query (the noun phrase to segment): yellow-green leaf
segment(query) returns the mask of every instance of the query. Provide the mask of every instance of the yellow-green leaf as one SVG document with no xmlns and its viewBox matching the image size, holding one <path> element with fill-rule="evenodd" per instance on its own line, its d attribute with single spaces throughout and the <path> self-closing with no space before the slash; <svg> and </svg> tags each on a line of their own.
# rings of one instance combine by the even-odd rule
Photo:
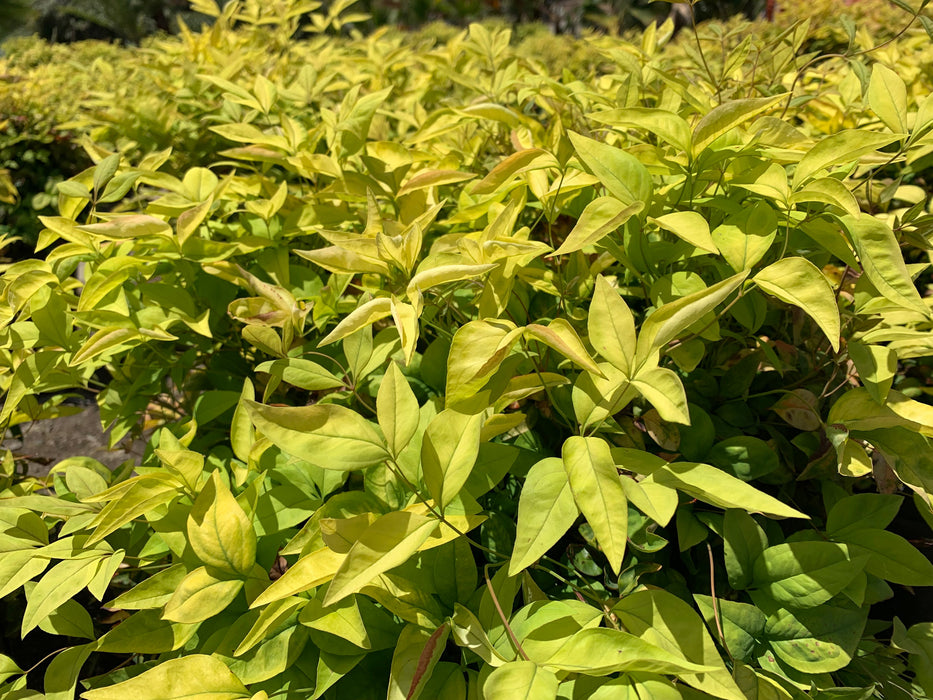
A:
<svg viewBox="0 0 933 700">
<path fill-rule="evenodd" d="M 250 693 L 221 660 L 202 654 L 192 654 L 164 662 L 140 674 L 120 683 L 84 692 L 81 696 L 85 700 L 190 700 L 237 700 L 250 697 Z"/>
<path fill-rule="evenodd" d="M 531 661 L 514 661 L 494 669 L 483 685 L 483 697 L 487 700 L 554 700 L 557 696 L 559 682 L 557 676 L 553 672 L 539 667 Z"/>
<path fill-rule="evenodd" d="M 907 100 L 907 89 L 903 80 L 893 71 L 880 63 L 873 64 L 867 95 L 869 106 L 887 127 L 894 133 L 903 134 L 908 131 L 906 119 L 908 109 Z"/>
<path fill-rule="evenodd" d="M 421 460 L 425 483 L 433 499 L 442 509 L 457 495 L 471 473 L 479 451 L 480 439 L 484 418 L 482 413 L 472 415 L 463 413 L 450 409 L 446 409 L 432 419 L 425 432 L 421 450 Z"/>
<path fill-rule="evenodd" d="M 216 470 L 202 489 L 194 503 L 187 521 L 188 541 L 195 554 L 205 565 L 233 574 L 248 575 L 255 562 L 257 541 L 255 532 L 249 519 Z"/>
<path fill-rule="evenodd" d="M 679 238 L 702 250 L 715 254 L 720 253 L 710 234 L 709 224 L 703 216 L 694 211 L 679 211 L 663 215 L 659 217 L 648 219 L 663 229 L 669 231 Z"/>
<path fill-rule="evenodd" d="M 640 201 L 627 205 L 615 197 L 600 197 L 587 204 L 570 233 L 558 249 L 552 255 L 562 255 L 578 251 L 597 242 L 620 227 L 633 216 L 639 213 L 645 207 Z"/>
</svg>

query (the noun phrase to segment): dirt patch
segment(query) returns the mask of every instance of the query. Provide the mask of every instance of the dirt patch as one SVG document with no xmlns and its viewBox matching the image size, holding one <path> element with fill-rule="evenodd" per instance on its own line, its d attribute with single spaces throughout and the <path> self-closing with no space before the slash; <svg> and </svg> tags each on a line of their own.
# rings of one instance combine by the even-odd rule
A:
<svg viewBox="0 0 933 700">
<path fill-rule="evenodd" d="M 139 440 L 134 442 L 123 441 L 113 450 L 109 449 L 107 436 L 101 428 L 97 406 L 91 406 L 76 414 L 52 419 L 37 421 L 22 425 L 22 438 L 15 438 L 9 434 L 3 442 L 3 447 L 12 450 L 14 454 L 27 462 L 29 475 L 41 477 L 46 475 L 51 467 L 66 458 L 76 456 L 92 457 L 112 469 L 129 459 L 139 460 L 143 454 L 144 442 Z"/>
</svg>

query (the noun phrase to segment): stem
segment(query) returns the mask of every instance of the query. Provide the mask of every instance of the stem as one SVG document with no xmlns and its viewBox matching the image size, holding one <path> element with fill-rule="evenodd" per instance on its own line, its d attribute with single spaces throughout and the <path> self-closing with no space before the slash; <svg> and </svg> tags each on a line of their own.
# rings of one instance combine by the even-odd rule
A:
<svg viewBox="0 0 933 700">
<path fill-rule="evenodd" d="M 524 660 L 531 661 L 511 628 L 493 588 L 488 572 L 489 564 L 484 567 L 484 577 L 488 591 L 499 616 L 513 644 Z"/>
</svg>

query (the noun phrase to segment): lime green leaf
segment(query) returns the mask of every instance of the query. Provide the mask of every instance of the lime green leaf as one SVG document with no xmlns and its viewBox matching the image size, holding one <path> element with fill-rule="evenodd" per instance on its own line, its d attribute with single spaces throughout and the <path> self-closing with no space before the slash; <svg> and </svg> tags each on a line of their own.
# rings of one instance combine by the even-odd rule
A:
<svg viewBox="0 0 933 700">
<path fill-rule="evenodd" d="M 562 460 L 576 504 L 591 526 L 602 549 L 614 571 L 619 574 L 625 550 L 628 527 L 628 513 L 627 500 L 607 443 L 603 439 L 574 436 L 566 440 L 562 449 Z"/>
<path fill-rule="evenodd" d="M 342 339 L 365 327 L 391 315 L 392 311 L 392 303 L 390 298 L 380 297 L 371 300 L 361 305 L 341 320 L 335 328 L 320 342 L 318 346 L 324 346 Z"/>
<path fill-rule="evenodd" d="M 295 596 L 275 601 L 263 607 L 259 616 L 233 653 L 234 656 L 240 656 L 248 652 L 273 632 L 298 610 L 308 604 L 307 598 Z"/>
<path fill-rule="evenodd" d="M 743 510 L 729 509 L 725 514 L 723 525 L 724 555 L 725 567 L 730 585 L 738 591 L 749 587 L 753 580 L 753 566 L 768 545 L 768 541 L 764 532 L 755 520 Z"/>
<path fill-rule="evenodd" d="M 659 367 L 641 369 L 631 381 L 631 385 L 656 408 L 661 418 L 665 421 L 689 425 L 690 421 L 686 394 L 682 382 L 675 372 L 670 369 Z"/>
<path fill-rule="evenodd" d="M 152 216 L 141 214 L 129 214 L 127 215 L 118 215 L 107 222 L 78 226 L 78 229 L 91 234 L 111 239 L 125 239 L 156 235 L 171 235 L 172 231 L 171 226 L 161 219 Z"/>
<path fill-rule="evenodd" d="M 818 202 L 832 205 L 842 209 L 845 213 L 855 217 L 860 216 L 860 208 L 857 200 L 850 190 L 839 180 L 827 177 L 813 180 L 808 183 L 805 188 L 794 193 L 790 199 L 790 204 L 798 204 L 804 202 Z"/>
<path fill-rule="evenodd" d="M 356 646 L 366 649 L 371 648 L 371 643 L 355 596 L 349 596 L 328 606 L 323 606 L 320 600 L 316 598 L 311 600 L 301 611 L 298 620 L 302 625 L 338 636 Z"/>
<path fill-rule="evenodd" d="M 133 329 L 118 327 L 116 328 L 103 328 L 96 331 L 72 356 L 68 363 L 69 367 L 78 367 L 87 362 L 96 358 L 105 353 L 116 352 L 135 346 L 146 340 L 145 336 Z M 168 339 L 176 339 L 174 335 Z"/>
<path fill-rule="evenodd" d="M 642 326 L 637 345 L 637 360 L 636 365 L 644 363 L 652 354 L 672 340 L 724 300 L 745 281 L 748 272 L 741 272 L 710 287 L 661 306 L 648 316 Z"/>
<path fill-rule="evenodd" d="M 792 187 L 795 191 L 808 179 L 822 170 L 833 166 L 852 162 L 863 156 L 900 139 L 902 135 L 881 134 L 864 130 L 852 129 L 841 131 L 817 142 L 815 146 L 803 156 L 795 170 Z"/>
<path fill-rule="evenodd" d="M 828 511 L 826 525 L 826 534 L 831 538 L 845 541 L 856 539 L 855 533 L 862 529 L 886 529 L 896 516 L 903 502 L 903 496 L 891 494 L 863 493 L 845 497 L 836 502 Z"/>
<path fill-rule="evenodd" d="M 639 213 L 645 207 L 641 201 L 626 205 L 615 197 L 600 197 L 587 204 L 572 230 L 564 241 L 552 256 L 562 255 L 578 251 L 597 242 L 620 227 L 633 216 Z"/>
<path fill-rule="evenodd" d="M 933 579 L 933 564 L 919 551 L 904 538 L 894 533 L 885 530 L 866 527 L 836 535 L 832 539 L 845 543 L 853 556 L 869 558 L 865 568 L 867 572 L 890 582 L 908 586 L 927 586 Z"/>
<path fill-rule="evenodd" d="M 695 126 L 693 132 L 693 156 L 698 155 L 714 141 L 725 133 L 771 108 L 786 97 L 781 95 L 771 97 L 742 99 L 730 101 L 717 106 L 702 118 Z"/>
<path fill-rule="evenodd" d="M 756 274 L 752 280 L 765 291 L 787 303 L 797 306 L 802 309 L 816 322 L 826 335 L 835 351 L 839 351 L 840 319 L 834 292 L 828 281 L 819 269 L 806 259 L 799 257 L 792 257 L 779 260 Z"/>
<path fill-rule="evenodd" d="M 725 509 L 732 508 L 740 508 L 749 512 L 758 512 L 780 518 L 792 517 L 809 519 L 805 514 L 790 507 L 735 477 L 713 466 L 699 463 L 678 462 L 665 465 L 653 471 L 649 476 L 650 480 L 676 489 L 702 501 Z"/>
<path fill-rule="evenodd" d="M 679 497 L 676 490 L 656 483 L 643 481 L 637 482 L 629 476 L 620 475 L 620 481 L 630 503 L 664 528 L 674 515 L 679 503 Z"/>
<path fill-rule="evenodd" d="M 720 253 L 710 234 L 709 224 L 703 216 L 693 211 L 677 211 L 654 218 L 649 218 L 649 220 L 665 230 L 669 231 L 679 238 L 702 250 L 715 254 Z"/>
<path fill-rule="evenodd" d="M 553 672 L 539 667 L 531 661 L 513 661 L 497 668 L 487 677 L 483 685 L 483 697 L 489 700 L 556 700 L 559 683 L 557 676 Z"/>
<path fill-rule="evenodd" d="M 86 700 L 125 700 L 130 697 L 136 700 L 235 700 L 249 698 L 251 694 L 221 660 L 202 654 L 192 654 L 181 658 L 168 660 L 130 679 L 114 685 L 85 692 L 80 696 Z"/>
<path fill-rule="evenodd" d="M 215 471 L 196 499 L 187 521 L 188 541 L 196 556 L 207 566 L 233 574 L 248 575 L 255 562 L 257 541 L 255 532 L 249 519 L 232 494 L 225 482 L 221 480 L 219 472 Z"/>
<path fill-rule="evenodd" d="M 27 633 L 36 627 L 54 611 L 81 590 L 93 579 L 101 560 L 97 558 L 63 560 L 50 569 L 35 586 L 28 598 L 21 625 L 21 636 L 25 637 Z"/>
<path fill-rule="evenodd" d="M 701 619 L 689 605 L 668 591 L 656 589 L 637 591 L 625 597 L 613 608 L 613 612 L 626 630 L 655 645 L 690 662 L 706 666 L 712 669 L 699 674 L 678 674 L 685 683 L 718 698 L 733 700 L 745 700 L 744 696 L 733 680 L 730 673 L 726 668 L 712 639 L 706 631 Z"/>
<path fill-rule="evenodd" d="M 73 700 L 78 679 L 85 662 L 91 653 L 96 650 L 94 643 L 67 648 L 55 657 L 46 670 L 44 677 L 44 700 Z"/>
<path fill-rule="evenodd" d="M 867 94 L 869 106 L 881 120 L 892 132 L 900 134 L 908 132 L 906 118 L 908 110 L 907 99 L 907 89 L 903 80 L 893 71 L 880 63 L 875 63 L 872 67 L 872 71 Z"/>
<path fill-rule="evenodd" d="M 320 365 L 310 360 L 299 358 L 288 358 L 264 362 L 257 366 L 254 371 L 268 373 L 278 381 L 283 381 L 292 386 L 311 391 L 320 391 L 344 386 L 344 381 Z"/>
<path fill-rule="evenodd" d="M 37 625 L 43 631 L 53 634 L 77 638 L 95 639 L 94 627 L 93 622 L 87 610 L 75 600 L 71 599 L 66 601 Z"/>
<path fill-rule="evenodd" d="M 460 327 L 455 333 L 448 358 L 446 384 L 446 402 L 448 407 L 452 407 L 461 401 L 471 397 L 486 383 L 502 362 L 510 353 L 513 346 L 521 335 L 523 329 L 517 328 L 509 321 L 498 319 L 492 320 L 472 321 Z"/>
<path fill-rule="evenodd" d="M 882 296 L 894 303 L 929 317 L 929 310 L 921 299 L 908 271 L 901 251 L 893 231 L 889 225 L 872 216 L 864 215 L 858 218 L 847 216 L 841 218 L 843 225 L 850 235 L 863 269 L 869 280 Z"/>
<path fill-rule="evenodd" d="M 763 551 L 754 564 L 752 585 L 761 589 L 782 605 L 795 608 L 812 608 L 824 603 L 844 589 L 865 568 L 868 557 L 854 556 L 846 545 L 823 541 L 803 541 L 784 543 L 769 547 Z"/>
<path fill-rule="evenodd" d="M 555 458 L 547 458 L 536 463 L 528 472 L 519 501 L 515 542 L 509 566 L 509 575 L 514 576 L 545 554 L 568 530 L 579 514 L 562 460 Z"/>
<path fill-rule="evenodd" d="M 397 511 L 380 516 L 363 534 L 348 552 L 344 561 L 334 576 L 323 602 L 326 606 L 330 605 L 359 590 L 377 576 L 404 563 L 425 543 L 438 527 L 438 521 L 432 517 L 426 517 L 403 511 Z"/>
<path fill-rule="evenodd" d="M 595 676 L 603 676 L 618 672 L 634 671 L 645 673 L 687 674 L 715 670 L 713 667 L 692 663 L 681 656 L 644 641 L 633 635 L 613 629 L 597 628 L 580 630 L 567 640 L 542 666 L 546 668 Z"/>
<path fill-rule="evenodd" d="M 618 369 L 627 375 L 631 374 L 631 366 L 635 356 L 636 344 L 636 333 L 633 315 L 625 302 L 614 288 L 601 275 L 596 278 L 595 287 L 587 321 L 588 325 L 589 340 L 598 353 Z"/>
<path fill-rule="evenodd" d="M 417 431 L 420 419 L 418 402 L 405 377 L 396 363 L 391 363 L 380 384 L 377 396 L 377 411 L 378 421 L 384 435 L 390 452 L 396 456 L 407 446 Z"/>
<path fill-rule="evenodd" d="M 600 180 L 610 194 L 626 205 L 649 201 L 652 188 L 650 174 L 643 164 L 635 157 L 623 150 L 569 131 L 568 135 L 580 160 L 587 169 Z"/>
<path fill-rule="evenodd" d="M 320 585 L 332 579 L 346 559 L 346 554 L 334 551 L 327 547 L 321 547 L 300 557 L 296 563 L 287 569 L 283 576 L 275 581 L 252 602 L 251 607 L 260 607 L 310 589 Z"/>
<path fill-rule="evenodd" d="M 370 466 L 384 460 L 389 456 L 380 436 L 372 424 L 350 409 L 332 404 L 321 404 L 297 407 L 284 407 L 270 406 L 247 400 L 245 404 L 255 427 L 282 450 L 299 458 L 326 469 L 349 471 Z"/>
<path fill-rule="evenodd" d="M 454 614 L 451 618 L 451 630 L 453 639 L 458 646 L 469 649 L 475 653 L 488 664 L 494 667 L 501 666 L 511 660 L 504 657 L 490 641 L 488 636 L 481 623 L 473 613 L 459 603 L 454 603 Z"/>
<path fill-rule="evenodd" d="M 842 669 L 849 664 L 860 640 L 867 620 L 868 608 L 852 609 L 828 605 L 824 605 L 817 608 L 801 610 L 781 610 L 767 620 L 765 634 L 771 647 L 780 659 L 804 674 L 829 673 Z"/>
<path fill-rule="evenodd" d="M 525 327 L 524 334 L 526 338 L 539 341 L 554 349 L 586 370 L 598 375 L 602 374 L 601 370 L 589 354 L 576 332 L 568 321 L 563 318 L 555 318 L 546 327 L 539 324 L 531 324 Z"/>
<path fill-rule="evenodd" d="M 495 263 L 489 264 L 465 265 L 454 264 L 432 267 L 419 271 L 409 282 L 406 292 L 409 298 L 413 299 L 418 294 L 426 290 L 442 284 L 474 278 L 482 275 L 496 267 Z"/>
<path fill-rule="evenodd" d="M 518 151 L 506 158 L 497 165 L 480 181 L 472 186 L 471 193 L 475 195 L 491 194 L 516 175 L 529 170 L 550 167 L 558 167 L 558 162 L 550 153 L 538 148 L 530 148 Z"/>
<path fill-rule="evenodd" d="M 241 580 L 220 579 L 214 576 L 203 566 L 192 571 L 183 579 L 164 609 L 163 619 L 185 623 L 201 622 L 223 611 L 234 599 L 245 583 Z"/>
<path fill-rule="evenodd" d="M 177 650 L 186 644 L 196 632 L 200 623 L 183 624 L 162 619 L 160 610 L 146 610 L 134 614 L 106 633 L 98 642 L 97 651 L 109 653 L 159 654 Z"/>
<path fill-rule="evenodd" d="M 400 634 L 392 659 L 387 700 L 418 700 L 444 650 L 450 629 L 449 624 L 445 623 L 432 632 L 413 624 L 407 625 Z"/>
<path fill-rule="evenodd" d="M 763 637 L 766 620 L 765 614 L 755 606 L 719 598 L 714 599 L 710 596 L 694 594 L 694 599 L 710 630 L 718 635 L 718 627 L 713 605 L 717 607 L 725 645 L 734 658 L 750 662 L 754 660 L 759 642 Z"/>
<path fill-rule="evenodd" d="M 480 438 L 484 417 L 482 413 L 473 415 L 464 414 L 450 409 L 446 409 L 432 419 L 425 432 L 421 450 L 421 460 L 425 483 L 434 500 L 442 509 L 453 500 L 465 483 L 474 465 L 479 452 Z"/>
<path fill-rule="evenodd" d="M 846 346 L 850 357 L 854 363 L 860 379 L 874 401 L 880 405 L 885 404 L 897 370 L 897 352 L 890 347 L 878 345 L 868 345 L 852 339 Z"/>
<path fill-rule="evenodd" d="M 685 120 L 672 112 L 659 109 L 632 107 L 625 109 L 618 109 L 596 112 L 588 115 L 593 121 L 617 126 L 638 129 L 655 135 L 681 151 L 689 154 L 692 140 L 689 126 Z"/>
<path fill-rule="evenodd" d="M 765 202 L 760 201 L 750 207 L 744 208 L 738 213 L 729 217 L 711 233 L 711 237 L 727 262 L 738 273 L 752 268 L 766 255 L 777 235 L 777 217 L 772 207 Z"/>
</svg>

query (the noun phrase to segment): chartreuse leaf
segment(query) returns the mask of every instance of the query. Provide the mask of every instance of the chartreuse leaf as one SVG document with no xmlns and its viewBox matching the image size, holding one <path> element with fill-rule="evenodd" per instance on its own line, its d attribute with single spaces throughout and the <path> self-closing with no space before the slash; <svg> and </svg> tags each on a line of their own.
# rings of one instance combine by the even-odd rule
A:
<svg viewBox="0 0 933 700">
<path fill-rule="evenodd" d="M 839 351 L 840 319 L 834 292 L 828 281 L 819 269 L 806 259 L 799 257 L 782 258 L 759 272 L 752 278 L 760 288 L 785 302 L 797 306 L 805 311 L 825 333 L 835 351 Z"/>
<path fill-rule="evenodd" d="M 523 486 L 519 502 L 515 543 L 509 566 L 509 574 L 514 576 L 545 554 L 569 529 L 579 514 L 562 460 L 557 458 L 547 458 L 538 462 L 529 470 Z"/>
<path fill-rule="evenodd" d="M 488 635 L 475 615 L 468 609 L 459 603 L 454 603 L 454 615 L 450 617 L 452 638 L 458 646 L 469 649 L 475 653 L 488 664 L 494 667 L 499 667 L 511 660 L 503 656 L 490 641 Z"/>
<path fill-rule="evenodd" d="M 714 671 L 716 667 L 703 665 L 686 660 L 678 653 L 673 653 L 630 634 L 613 629 L 591 628 L 577 631 L 542 665 L 547 669 L 566 671 L 595 676 L 603 676 L 618 672 L 635 671 L 643 673 L 668 673 L 677 675 L 701 673 L 705 671 Z"/>
<path fill-rule="evenodd" d="M 446 409 L 432 419 L 425 431 L 421 451 L 421 460 L 425 483 L 433 499 L 443 509 L 460 491 L 472 470 L 479 452 L 480 437 L 484 419 L 483 414 L 468 415 L 451 409 Z"/>
<path fill-rule="evenodd" d="M 827 604 L 816 608 L 797 610 L 781 609 L 767 620 L 764 633 L 771 647 L 780 659 L 802 673 L 809 674 L 834 672 L 848 665 L 861 639 L 868 615 L 868 608 L 851 608 Z"/>
<path fill-rule="evenodd" d="M 497 668 L 487 677 L 483 685 L 483 697 L 488 700 L 556 700 L 559 682 L 554 673 L 537 665 L 530 661 L 513 661 Z"/>
<path fill-rule="evenodd" d="M 721 281 L 707 288 L 663 305 L 648 316 L 642 325 L 637 344 L 635 368 L 645 363 L 652 355 L 722 302 L 745 281 L 749 272 L 745 271 Z"/>
<path fill-rule="evenodd" d="M 654 218 L 648 218 L 651 222 L 672 233 L 679 238 L 702 250 L 715 254 L 720 253 L 710 234 L 709 224 L 702 215 L 694 211 L 677 211 Z"/>
<path fill-rule="evenodd" d="M 44 677 L 44 700 L 73 700 L 79 676 L 86 660 L 96 648 L 94 642 L 66 649 L 55 657 L 46 670 Z"/>
<path fill-rule="evenodd" d="M 832 538 L 843 537 L 855 538 L 858 531 L 865 529 L 886 529 L 896 516 L 903 502 L 903 496 L 891 494 L 864 493 L 845 497 L 836 502 L 828 511 L 826 525 L 826 535 Z"/>
<path fill-rule="evenodd" d="M 630 384 L 655 407 L 663 420 L 670 422 L 690 425 L 690 420 L 686 395 L 682 382 L 675 372 L 669 369 L 661 367 L 648 368 L 644 367 L 636 373 Z"/>
<path fill-rule="evenodd" d="M 273 632 L 297 611 L 308 604 L 308 599 L 295 596 L 275 601 L 263 607 L 259 616 L 233 653 L 234 656 L 241 656 L 253 648 Z"/>
<path fill-rule="evenodd" d="M 753 565 L 751 586 L 761 589 L 780 604 L 794 608 L 811 608 L 821 605 L 840 592 L 857 576 L 864 570 L 868 560 L 867 556 L 854 556 L 846 545 L 823 541 L 800 541 L 782 543 L 764 549 Z"/>
<path fill-rule="evenodd" d="M 141 610 L 161 607 L 170 600 L 175 590 L 187 574 L 184 564 L 176 564 L 145 579 L 129 590 L 117 597 L 107 607 L 126 610 Z"/>
<path fill-rule="evenodd" d="M 933 580 L 933 564 L 918 550 L 901 536 L 883 529 L 872 528 L 867 526 L 845 531 L 832 537 L 835 541 L 845 544 L 854 557 L 867 557 L 866 571 L 871 574 L 887 581 L 908 586 L 926 586 Z"/>
<path fill-rule="evenodd" d="M 251 607 L 256 608 L 291 596 L 318 586 L 332 579 L 346 559 L 346 553 L 336 552 L 325 546 L 314 550 L 300 557 L 280 578 L 275 581 L 252 602 Z"/>
<path fill-rule="evenodd" d="M 897 370 L 897 352 L 888 346 L 865 344 L 856 340 L 850 340 L 847 345 L 849 356 L 855 365 L 859 378 L 872 397 L 879 405 L 883 405 L 887 399 L 890 390 Z"/>
<path fill-rule="evenodd" d="M 319 391 L 343 386 L 344 381 L 317 363 L 303 358 L 287 358 L 262 363 L 256 367 L 254 371 L 268 373 L 277 380 L 308 391 Z"/>
<path fill-rule="evenodd" d="M 247 576 L 255 563 L 257 541 L 255 532 L 249 519 L 216 470 L 200 492 L 190 512 L 187 523 L 188 542 L 196 555 L 204 564 L 220 571 L 243 576 Z"/>
<path fill-rule="evenodd" d="M 413 624 L 406 625 L 402 630 L 395 648 L 392 659 L 387 700 L 415 700 L 420 697 L 436 666 L 444 650 L 450 630 L 449 623 L 443 623 L 433 632 Z"/>
<path fill-rule="evenodd" d="M 84 692 L 81 697 L 87 700 L 125 700 L 129 698 L 137 700 L 234 700 L 249 698 L 251 694 L 223 662 L 216 658 L 201 654 L 193 654 L 163 662 L 139 675 L 117 684 Z"/>
<path fill-rule="evenodd" d="M 893 71 L 880 63 L 875 63 L 872 67 L 872 71 L 867 94 L 869 106 L 888 128 L 893 132 L 899 134 L 905 134 L 909 131 L 906 121 L 907 111 L 907 89 L 903 80 Z"/>
<path fill-rule="evenodd" d="M 881 295 L 895 304 L 928 316 L 929 310 L 922 300 L 911 278 L 893 230 L 888 224 L 872 216 L 862 216 L 858 217 L 844 216 L 841 220 L 853 243 L 863 269 L 869 280 Z"/>
<path fill-rule="evenodd" d="M 636 333 L 633 315 L 628 306 L 615 289 L 601 275 L 596 278 L 595 287 L 587 319 L 589 340 L 598 353 L 626 375 L 630 375 L 635 355 L 636 345 Z"/>
<path fill-rule="evenodd" d="M 326 607 L 357 591 L 377 576 L 404 563 L 424 544 L 437 528 L 439 523 L 436 519 L 403 511 L 396 511 L 380 516 L 366 530 L 348 552 L 344 561 L 334 576 L 323 602 Z"/>
<path fill-rule="evenodd" d="M 714 642 L 707 632 L 701 619 L 689 605 L 671 593 L 660 589 L 636 591 L 625 597 L 613 608 L 613 612 L 626 630 L 642 639 L 686 660 L 710 668 L 701 674 L 679 674 L 680 678 L 689 685 L 718 698 L 736 700 L 744 700 L 744 696 L 736 685 L 721 658 Z"/>
<path fill-rule="evenodd" d="M 732 129 L 766 111 L 785 98 L 781 95 L 772 97 L 740 99 L 723 103 L 714 108 L 697 123 L 693 131 L 693 156 L 699 154 L 718 138 Z"/>
<path fill-rule="evenodd" d="M 637 158 L 623 150 L 569 131 L 568 135 L 579 159 L 590 172 L 597 177 L 609 193 L 627 206 L 639 202 L 646 203 L 651 196 L 651 178 L 647 169 Z"/>
<path fill-rule="evenodd" d="M 389 457 L 382 439 L 371 423 L 353 410 L 333 404 L 318 404 L 309 406 L 291 407 L 270 406 L 247 400 L 245 404 L 255 427 L 282 450 L 299 458 L 326 469 L 349 471 L 371 466 Z"/>
<path fill-rule="evenodd" d="M 302 625 L 337 636 L 363 649 L 371 649 L 371 643 L 355 596 L 349 596 L 341 600 L 325 607 L 319 598 L 312 599 L 300 612 L 298 620 Z"/>
<path fill-rule="evenodd" d="M 806 153 L 797 165 L 793 179 L 792 187 L 795 191 L 807 180 L 820 171 L 834 166 L 853 162 L 863 156 L 900 139 L 902 135 L 883 134 L 859 129 L 850 129 L 841 131 L 818 141 L 812 149 Z"/>
<path fill-rule="evenodd" d="M 599 438 L 573 436 L 566 440 L 562 449 L 562 460 L 576 504 L 591 526 L 602 549 L 614 571 L 619 574 L 625 550 L 628 527 L 628 511 L 627 500 L 607 442 Z"/>
<path fill-rule="evenodd" d="M 520 150 L 506 158 L 495 166 L 483 179 L 472 186 L 471 193 L 475 195 L 489 194 L 495 191 L 518 174 L 529 170 L 550 167 L 558 167 L 558 163 L 554 156 L 546 151 L 539 148 L 528 148 Z"/>
<path fill-rule="evenodd" d="M 640 201 L 627 205 L 614 197 L 598 197 L 586 206 L 574 227 L 560 246 L 552 255 L 562 255 L 578 251 L 597 242 L 620 227 L 633 216 L 639 213 L 644 206 Z"/>
<path fill-rule="evenodd" d="M 0 683 L 2 683 L 11 677 L 23 674 L 23 670 L 19 668 L 17 664 L 9 657 L 5 655 L 0 655 Z"/>
<path fill-rule="evenodd" d="M 566 319 L 556 318 L 546 326 L 538 324 L 531 324 L 525 327 L 524 334 L 526 338 L 539 341 L 554 349 L 586 370 L 594 374 L 601 375 L 602 371 L 589 354 L 573 327 Z"/>
<path fill-rule="evenodd" d="M 521 337 L 523 329 L 517 328 L 509 321 L 500 319 L 473 321 L 460 327 L 455 333 L 448 358 L 446 382 L 446 405 L 453 408 L 459 402 L 472 396 L 486 383 L 502 362 L 510 353 L 516 341 Z"/>
<path fill-rule="evenodd" d="M 420 417 L 418 401 L 397 364 L 391 362 L 384 376 L 377 394 L 377 417 L 390 452 L 397 457 L 413 438 L 418 428 Z"/>
<path fill-rule="evenodd" d="M 158 654 L 173 651 L 185 645 L 196 632 L 200 623 L 178 623 L 162 619 L 160 610 L 145 610 L 134 614 L 113 628 L 98 640 L 97 651 L 109 653 L 125 653 Z"/>
<path fill-rule="evenodd" d="M 672 112 L 660 109 L 632 107 L 630 108 L 609 110 L 597 112 L 587 115 L 594 121 L 612 125 L 640 129 L 655 135 L 681 151 L 689 154 L 691 142 L 691 132 L 688 124 L 683 118 Z"/>
<path fill-rule="evenodd" d="M 763 641 L 766 616 L 762 611 L 753 605 L 695 594 L 694 598 L 702 615 L 706 621 L 708 628 L 718 635 L 718 628 L 714 606 L 718 609 L 719 619 L 722 629 L 725 646 L 734 658 L 749 662 L 754 661 L 756 648 Z"/>
<path fill-rule="evenodd" d="M 243 580 L 218 578 L 204 567 L 199 567 L 188 574 L 179 585 L 172 597 L 164 607 L 163 619 L 184 623 L 192 623 L 201 622 L 223 611 L 234 599 L 244 584 Z"/>
<path fill-rule="evenodd" d="M 320 342 L 318 346 L 324 346 L 342 339 L 392 314 L 392 302 L 390 298 L 380 297 L 366 302 L 342 319 L 334 329 Z"/>
<path fill-rule="evenodd" d="M 81 558 L 61 561 L 50 569 L 34 587 L 28 598 L 21 624 L 21 636 L 25 637 L 27 633 L 36 627 L 54 611 L 91 582 L 101 562 L 100 558 Z"/>
</svg>

